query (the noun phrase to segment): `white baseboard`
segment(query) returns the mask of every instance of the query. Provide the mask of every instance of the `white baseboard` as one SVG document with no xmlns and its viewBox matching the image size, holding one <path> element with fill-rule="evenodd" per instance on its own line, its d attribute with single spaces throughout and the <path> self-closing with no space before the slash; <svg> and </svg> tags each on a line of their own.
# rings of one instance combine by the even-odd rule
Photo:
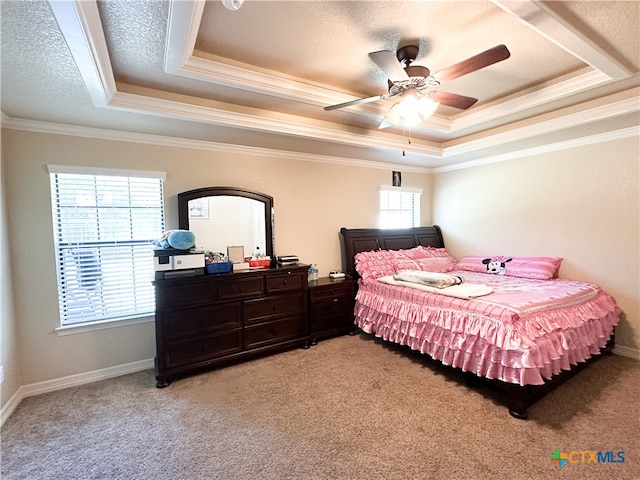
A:
<svg viewBox="0 0 640 480">
<path fill-rule="evenodd" d="M 147 359 L 126 364 L 83 373 L 26 385 L 19 387 L 11 398 L 0 411 L 0 427 L 6 421 L 24 398 L 50 392 L 95 382 L 153 368 L 154 364 L 154 359 Z"/>
<path fill-rule="evenodd" d="M 24 397 L 22 390 L 24 389 L 21 385 L 16 391 L 9 400 L 3 407 L 0 411 L 0 428 L 10 416 L 17 407 Z"/>
<path fill-rule="evenodd" d="M 622 346 L 616 345 L 613 350 L 613 353 L 618 355 L 640 360 L 640 350 Z"/>
</svg>

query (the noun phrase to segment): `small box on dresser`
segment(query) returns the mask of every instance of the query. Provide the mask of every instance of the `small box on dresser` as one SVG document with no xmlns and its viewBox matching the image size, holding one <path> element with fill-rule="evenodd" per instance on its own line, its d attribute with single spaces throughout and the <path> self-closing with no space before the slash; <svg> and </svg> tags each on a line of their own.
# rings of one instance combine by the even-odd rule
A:
<svg viewBox="0 0 640 480">
<path fill-rule="evenodd" d="M 355 332 L 356 328 L 354 321 L 354 312 L 356 285 L 356 281 L 348 277 L 341 279 L 333 279 L 325 277 L 309 282 L 309 315 L 311 344 L 315 344 L 319 340 Z"/>
</svg>

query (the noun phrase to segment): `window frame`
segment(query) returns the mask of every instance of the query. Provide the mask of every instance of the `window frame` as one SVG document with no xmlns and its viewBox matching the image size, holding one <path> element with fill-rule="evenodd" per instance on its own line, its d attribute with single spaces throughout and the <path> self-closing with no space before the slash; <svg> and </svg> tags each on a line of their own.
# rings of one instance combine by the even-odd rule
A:
<svg viewBox="0 0 640 480">
<path fill-rule="evenodd" d="M 398 187 L 387 185 L 380 185 L 378 196 L 378 225 L 380 229 L 410 228 L 415 227 L 419 227 L 421 223 L 421 211 L 420 206 L 422 193 L 422 189 L 406 187 Z M 414 209 L 392 209 L 391 208 L 383 209 L 382 194 L 386 192 L 391 193 L 406 193 L 414 195 L 413 202 Z M 409 212 L 411 213 L 411 221 L 412 225 L 408 226 L 390 226 L 383 221 L 383 215 L 392 211 Z"/>
<path fill-rule="evenodd" d="M 59 231 L 63 224 L 59 220 L 58 216 L 64 206 L 60 204 L 52 187 L 55 177 L 60 174 L 85 175 L 96 177 L 104 176 L 113 177 L 125 177 L 129 179 L 155 179 L 160 181 L 159 190 L 160 228 L 164 230 L 166 222 L 166 214 L 164 189 L 166 178 L 166 172 L 145 170 L 134 170 L 49 164 L 47 168 L 49 174 L 53 244 L 56 267 L 56 289 L 58 308 L 58 326 L 54 329 L 58 335 L 63 335 L 143 323 L 154 322 L 155 306 L 150 311 L 138 312 L 133 312 L 129 315 L 122 313 L 111 318 L 96 318 L 81 322 L 64 322 L 66 313 L 63 297 L 68 294 L 61 282 L 64 276 L 60 271 L 70 264 L 60 264 L 64 250 L 59 243 Z M 128 239 L 123 238 L 110 241 L 93 241 L 77 242 L 81 245 L 99 244 L 99 248 L 120 248 L 121 241 L 132 248 L 132 255 L 135 255 L 135 245 L 146 245 L 147 241 L 134 240 L 133 236 Z M 131 205 L 127 207 L 123 206 L 122 210 L 129 209 L 129 218 L 122 221 L 131 223 Z M 99 299 L 103 302 L 103 292 L 99 292 Z M 152 267 L 152 256 L 150 252 L 149 261 Z M 152 275 L 149 279 L 150 286 L 153 279 Z M 126 198 L 132 198 L 132 191 Z M 100 270 L 105 266 L 100 262 Z M 152 239 L 148 239 L 150 245 Z"/>
</svg>

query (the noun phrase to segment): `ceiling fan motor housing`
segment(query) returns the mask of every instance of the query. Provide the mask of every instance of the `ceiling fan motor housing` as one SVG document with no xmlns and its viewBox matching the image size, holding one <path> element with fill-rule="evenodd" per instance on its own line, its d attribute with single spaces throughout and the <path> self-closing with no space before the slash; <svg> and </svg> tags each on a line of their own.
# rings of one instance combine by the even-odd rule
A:
<svg viewBox="0 0 640 480">
<path fill-rule="evenodd" d="M 430 76 L 430 71 L 427 67 L 410 65 L 417 57 L 419 50 L 418 46 L 412 45 L 407 45 L 397 50 L 396 57 L 403 66 L 409 80 L 403 80 L 394 82 L 388 79 L 389 93 L 395 95 L 411 87 L 418 88 L 426 86 L 425 80 Z"/>
<path fill-rule="evenodd" d="M 396 55 L 399 61 L 403 64 L 407 66 L 411 64 L 417 57 L 419 50 L 418 46 L 412 45 L 407 45 L 397 50 Z"/>
</svg>

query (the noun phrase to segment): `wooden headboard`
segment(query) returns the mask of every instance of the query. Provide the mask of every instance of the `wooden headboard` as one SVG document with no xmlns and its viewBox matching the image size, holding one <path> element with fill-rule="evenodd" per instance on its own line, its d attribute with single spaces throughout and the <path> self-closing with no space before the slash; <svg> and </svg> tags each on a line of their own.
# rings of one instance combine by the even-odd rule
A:
<svg viewBox="0 0 640 480">
<path fill-rule="evenodd" d="M 440 248 L 445 247 L 441 231 L 437 225 L 402 229 L 353 229 L 341 228 L 340 233 L 341 238 L 343 271 L 354 278 L 358 277 L 355 266 L 354 258 L 357 253 L 365 251 L 410 249 L 419 245 Z"/>
</svg>

